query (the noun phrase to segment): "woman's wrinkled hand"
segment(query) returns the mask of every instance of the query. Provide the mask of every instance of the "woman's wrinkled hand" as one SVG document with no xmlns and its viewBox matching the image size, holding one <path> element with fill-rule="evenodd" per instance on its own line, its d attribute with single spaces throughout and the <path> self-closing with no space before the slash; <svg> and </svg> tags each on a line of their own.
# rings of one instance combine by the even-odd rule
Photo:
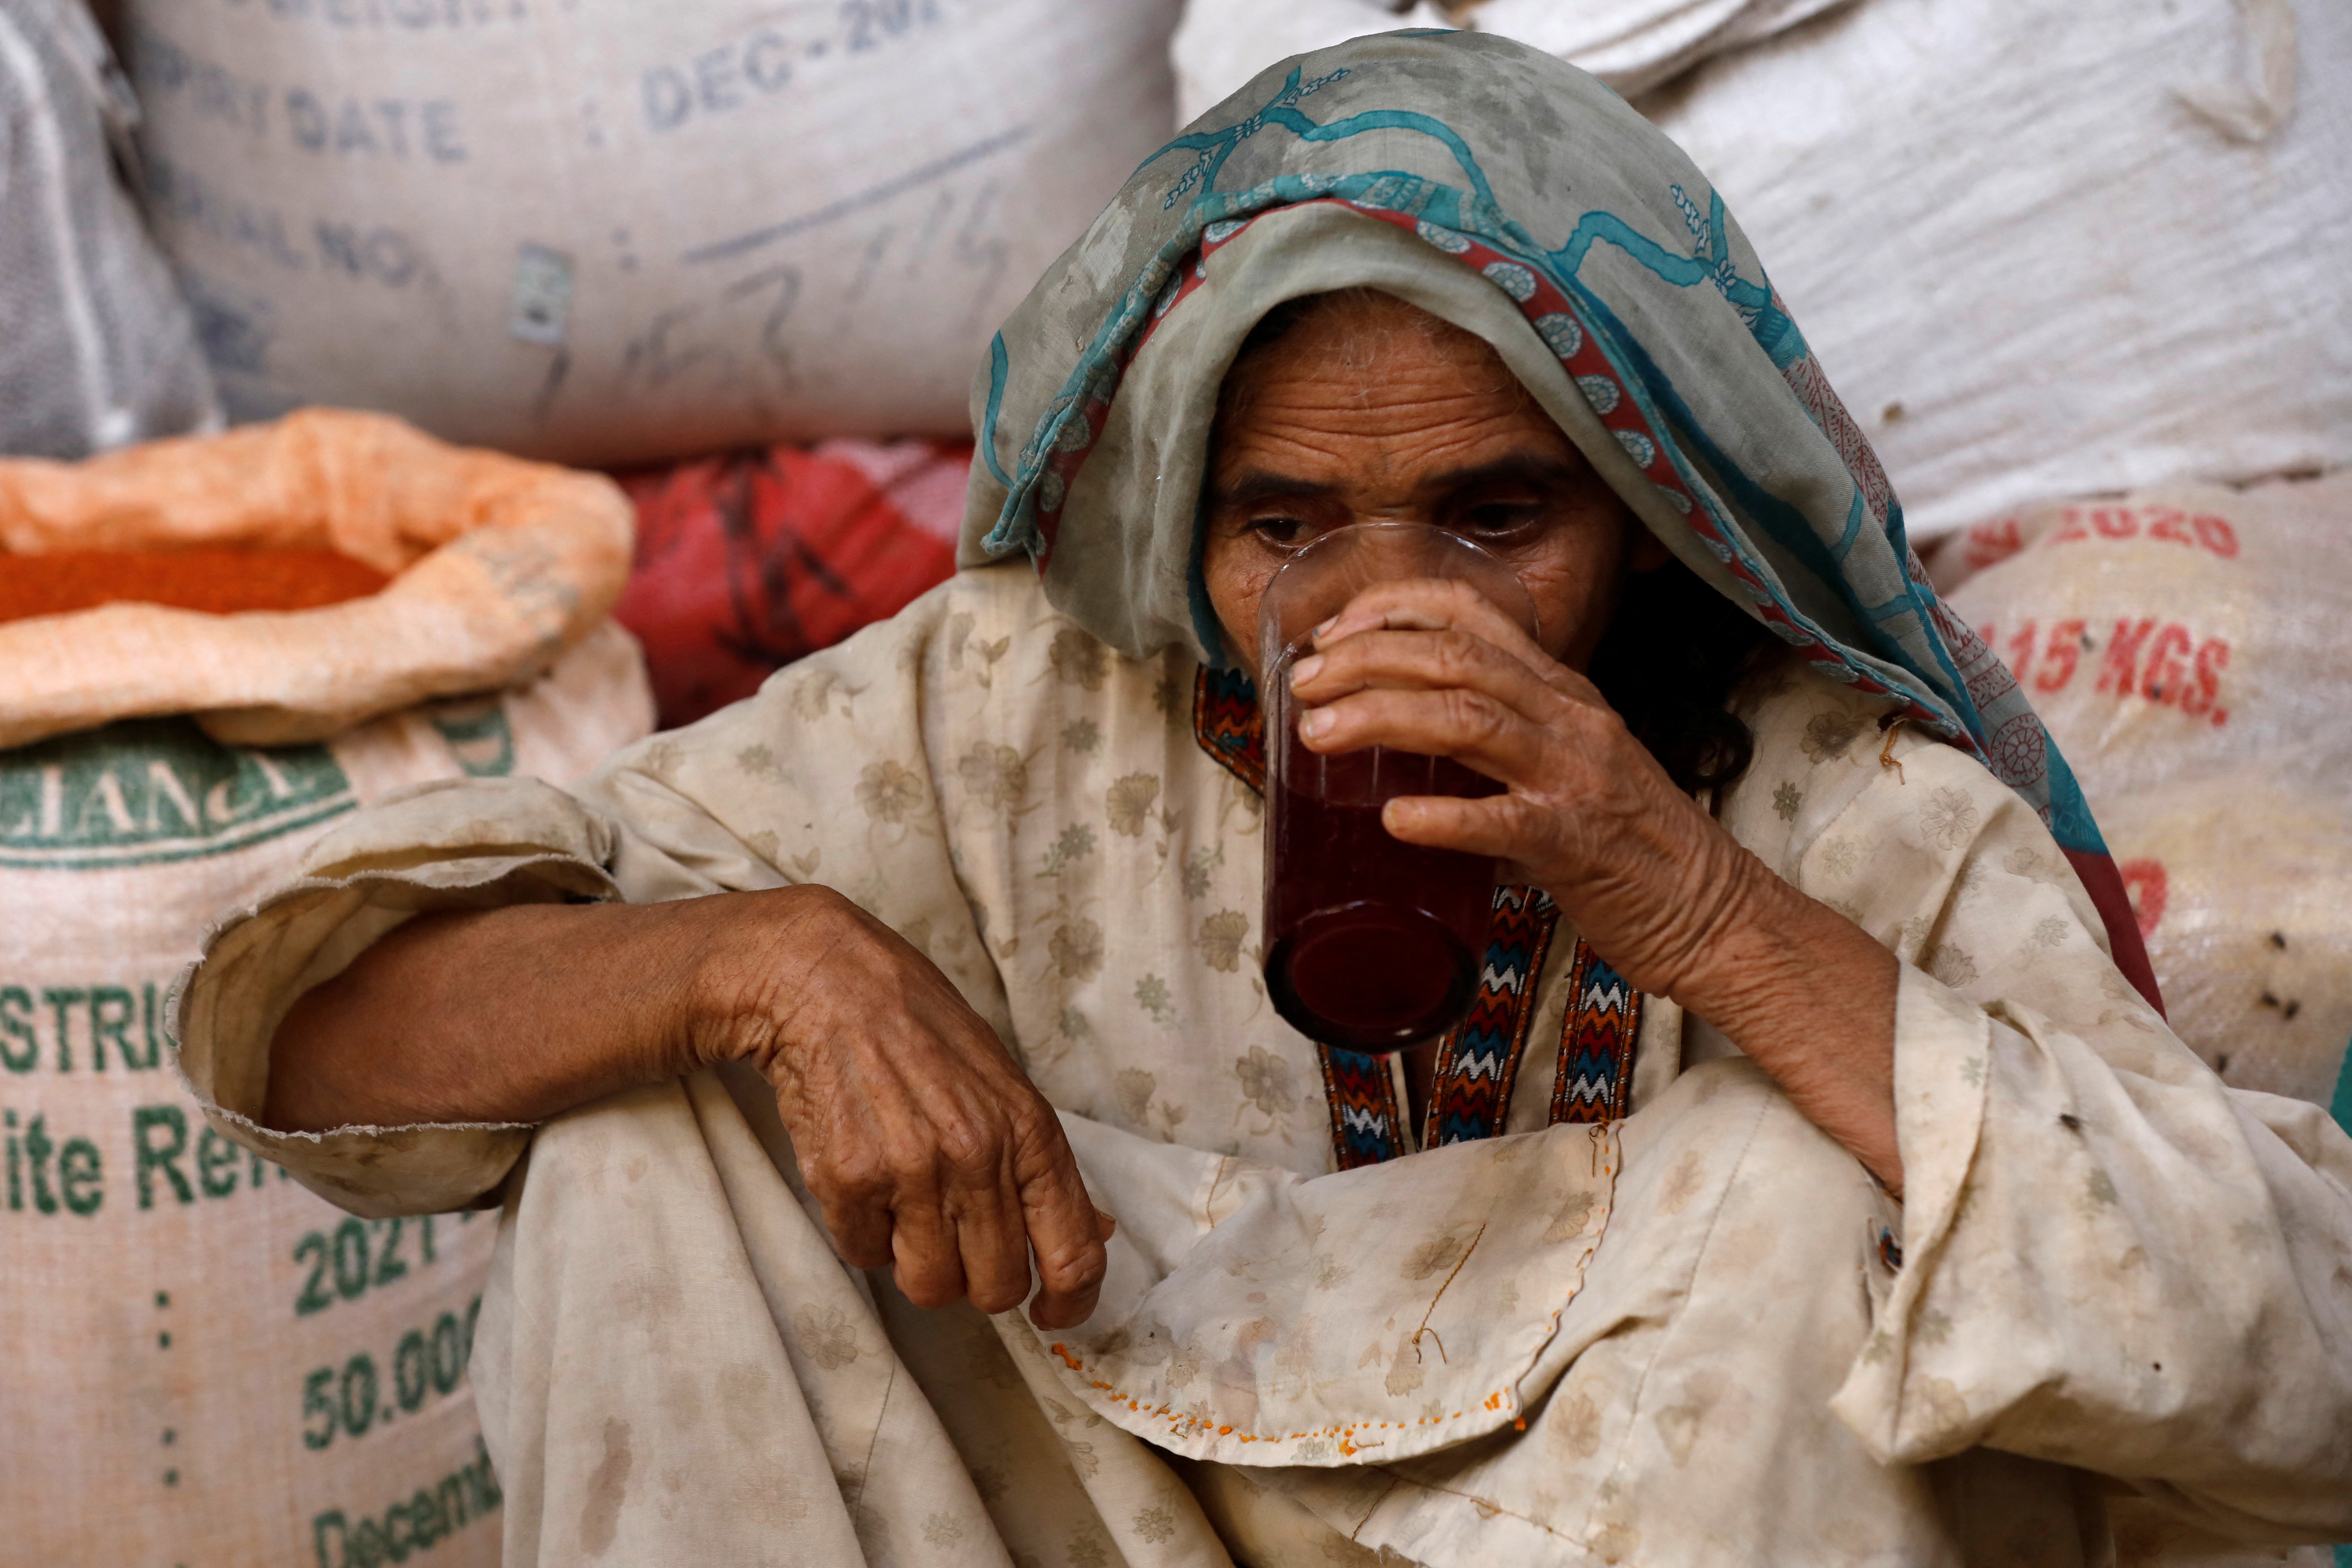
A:
<svg viewBox="0 0 2352 1568">
<path fill-rule="evenodd" d="M 1797 891 L 1746 850 L 1670 778 L 1585 676 L 1549 657 L 1511 619 L 1465 584 L 1418 580 L 1369 587 L 1318 632 L 1315 650 L 1291 669 L 1303 742 L 1319 753 L 1381 746 L 1451 758 L 1505 785 L 1504 793 L 1469 799 L 1409 796 L 1386 803 L 1385 827 L 1404 841 L 1495 858 L 1506 880 L 1540 887 L 1601 956 L 1641 991 L 1671 998 L 1715 1025 L 1778 1081 L 1801 1110 L 1897 1192 L 1903 1177 L 1893 1113 L 1893 1030 L 1898 968 L 1895 956 L 1844 916 Z"/>
<path fill-rule="evenodd" d="M 697 1053 L 706 1061 L 742 1058 L 757 1065 L 772 1086 L 807 1187 L 819 1201 L 839 1252 L 856 1268 L 892 1267 L 897 1287 L 918 1306 L 942 1307 L 967 1297 L 985 1312 L 1010 1310 L 1028 1296 L 1033 1247 L 1042 1284 L 1029 1314 L 1040 1328 L 1072 1327 L 1093 1312 L 1113 1222 L 1093 1206 L 1055 1112 L 992 1030 L 933 963 L 884 924 L 827 888 L 802 887 L 732 896 L 727 925 L 698 988 Z"/>
<path fill-rule="evenodd" d="M 1504 612 L 1463 583 L 1408 580 L 1369 587 L 1318 633 L 1315 649 L 1291 670 L 1304 744 L 1320 753 L 1379 746 L 1453 758 L 1506 786 L 1505 793 L 1473 799 L 1412 797 L 1390 801 L 1382 820 L 1398 839 L 1497 859 L 1506 880 L 1540 886 L 1619 971 L 1643 991 L 1675 996 L 1706 983 L 1708 960 L 1770 874 L 1674 782 L 1585 676 L 1550 658 Z"/>
</svg>

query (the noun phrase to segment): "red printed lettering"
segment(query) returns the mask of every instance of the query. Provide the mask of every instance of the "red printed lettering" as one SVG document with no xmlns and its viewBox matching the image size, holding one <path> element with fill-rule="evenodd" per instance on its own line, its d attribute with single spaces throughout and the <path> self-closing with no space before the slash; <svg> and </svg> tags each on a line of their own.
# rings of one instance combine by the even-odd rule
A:
<svg viewBox="0 0 2352 1568">
<path fill-rule="evenodd" d="M 1973 526 L 1966 534 L 1963 549 L 1963 561 L 1972 570 L 1979 570 L 2012 556 L 2022 549 L 2021 530 L 2018 520 L 2014 517 Z"/>
<path fill-rule="evenodd" d="M 2225 640 L 2214 637 L 2199 648 L 2194 656 L 2194 688 L 2181 695 L 2179 705 L 2183 712 L 2193 716 L 2210 715 L 2210 723 L 2219 727 L 2226 723 L 2229 710 L 2217 705 L 2219 681 L 2229 662 L 2231 650 Z"/>
<path fill-rule="evenodd" d="M 2148 529 L 2149 538 L 2194 546 L 2195 540 L 2187 525 L 2187 515 L 2176 507 L 2158 507 L 2148 509 L 2152 520 Z"/>
<path fill-rule="evenodd" d="M 2180 705 L 2188 695 L 2186 683 L 2194 643 L 2186 628 L 2177 622 L 2163 626 L 2150 649 L 2140 686 L 2141 695 L 2156 702 Z"/>
<path fill-rule="evenodd" d="M 2199 540 L 2216 556 L 2225 559 L 2235 558 L 2239 552 L 2239 542 L 2231 526 L 2226 519 L 2216 516 L 2200 514 L 2191 520 Z"/>
<path fill-rule="evenodd" d="M 2112 507 L 2094 508 L 2089 515 L 2090 525 L 2102 538 L 2123 538 L 2133 537 L 2137 531 L 2137 518 L 2130 507 Z"/>
<path fill-rule="evenodd" d="M 2142 618 L 2136 623 L 2126 618 L 2116 621 L 2095 685 L 2096 692 L 2128 695 L 2135 691 L 2141 651 L 2158 624 L 2153 618 Z"/>
<path fill-rule="evenodd" d="M 2085 622 L 2078 618 L 2059 622 L 2053 628 L 2042 659 L 2042 667 L 2034 683 L 2035 689 L 2045 692 L 2055 692 L 2064 686 L 2075 674 L 2084 643 Z"/>
</svg>

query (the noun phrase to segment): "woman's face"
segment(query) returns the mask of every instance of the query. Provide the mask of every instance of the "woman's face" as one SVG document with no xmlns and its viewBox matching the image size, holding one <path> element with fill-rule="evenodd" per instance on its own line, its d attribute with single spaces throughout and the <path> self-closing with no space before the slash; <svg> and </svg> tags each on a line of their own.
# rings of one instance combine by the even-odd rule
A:
<svg viewBox="0 0 2352 1568">
<path fill-rule="evenodd" d="M 1258 603 L 1272 575 L 1297 549 L 1325 531 L 1365 521 L 1407 521 L 1439 527 L 1480 543 L 1512 566 L 1534 600 L 1546 652 L 1581 671 L 1605 630 L 1622 572 L 1662 565 L 1667 557 L 1484 340 L 1386 295 L 1358 293 L 1319 302 L 1276 340 L 1245 354 L 1229 374 L 1213 444 L 1202 568 L 1208 592 L 1232 649 L 1256 678 Z"/>
</svg>

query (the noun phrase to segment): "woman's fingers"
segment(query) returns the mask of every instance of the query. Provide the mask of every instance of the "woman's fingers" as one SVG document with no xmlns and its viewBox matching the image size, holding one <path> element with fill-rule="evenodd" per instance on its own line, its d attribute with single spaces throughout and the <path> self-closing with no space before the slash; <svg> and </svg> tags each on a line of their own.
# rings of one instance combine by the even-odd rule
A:
<svg viewBox="0 0 2352 1568">
<path fill-rule="evenodd" d="M 1299 719 L 1299 732 L 1311 751 L 1339 753 L 1375 747 L 1451 758 L 1508 787 L 1528 789 L 1558 788 L 1563 761 L 1551 731 L 1495 697 L 1458 686 L 1427 690 L 1371 689 L 1316 707 Z"/>
<path fill-rule="evenodd" d="M 806 1179 L 844 1260 L 859 1268 L 890 1265 L 899 1291 L 916 1304 L 937 1309 L 967 1298 L 990 1313 L 1016 1308 L 1030 1293 L 1033 1248 L 1044 1286 L 1032 1311 L 1042 1326 L 1066 1326 L 1090 1316 L 1104 1271 L 1110 1220 L 1093 1206 L 1055 1114 L 989 1028 L 927 957 L 865 913 L 845 904 L 811 935 L 812 961 L 774 1024 L 781 1037 L 764 1062 Z"/>
<path fill-rule="evenodd" d="M 1538 647 L 1514 618 L 1465 582 L 1423 579 L 1378 582 L 1362 591 L 1331 621 L 1316 630 L 1316 651 L 1328 652 L 1350 637 L 1375 631 L 1459 631 L 1489 644 L 1542 678 L 1562 668 Z"/>
<path fill-rule="evenodd" d="M 1290 671 L 1293 695 L 1301 706 L 1314 706 L 1339 699 L 1364 689 L 1381 687 L 1456 687 L 1482 692 L 1534 720 L 1547 721 L 1573 698 L 1506 652 L 1461 629 L 1362 632 L 1298 661 Z"/>
<path fill-rule="evenodd" d="M 1042 1329 L 1071 1328 L 1092 1315 L 1107 1269 L 1106 1247 L 1116 1222 L 1094 1206 L 1057 1120 L 1040 1103 L 1043 1116 L 1031 1138 L 1031 1149 L 1016 1152 L 1015 1166 L 1028 1239 L 1035 1253 L 1041 1287 L 1030 1308 L 1031 1321 Z"/>
<path fill-rule="evenodd" d="M 921 1184 L 909 1183 L 892 1207 L 893 1280 L 901 1293 L 917 1305 L 931 1308 L 947 1307 L 966 1295 L 966 1286 L 956 1226 L 945 1209 L 936 1187 L 925 1192 Z"/>
<path fill-rule="evenodd" d="M 1496 859 L 1516 869 L 1533 870 L 1527 862 L 1540 859 L 1544 845 L 1539 825 L 1522 801 L 1510 795 L 1475 798 L 1442 797 L 1398 797 L 1384 803 L 1381 824 L 1395 837 L 1409 843 Z"/>
</svg>

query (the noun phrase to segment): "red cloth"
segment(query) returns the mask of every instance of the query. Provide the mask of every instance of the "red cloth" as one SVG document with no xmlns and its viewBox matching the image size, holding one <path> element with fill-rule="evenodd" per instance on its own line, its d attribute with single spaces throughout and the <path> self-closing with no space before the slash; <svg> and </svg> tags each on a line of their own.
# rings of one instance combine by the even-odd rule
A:
<svg viewBox="0 0 2352 1568">
<path fill-rule="evenodd" d="M 971 450 L 970 444 L 833 440 L 808 448 L 777 444 L 615 476 L 636 506 L 639 528 L 633 575 L 614 613 L 644 644 L 662 727 L 681 726 L 751 694 L 776 669 L 891 615 L 951 573 Z"/>
</svg>

